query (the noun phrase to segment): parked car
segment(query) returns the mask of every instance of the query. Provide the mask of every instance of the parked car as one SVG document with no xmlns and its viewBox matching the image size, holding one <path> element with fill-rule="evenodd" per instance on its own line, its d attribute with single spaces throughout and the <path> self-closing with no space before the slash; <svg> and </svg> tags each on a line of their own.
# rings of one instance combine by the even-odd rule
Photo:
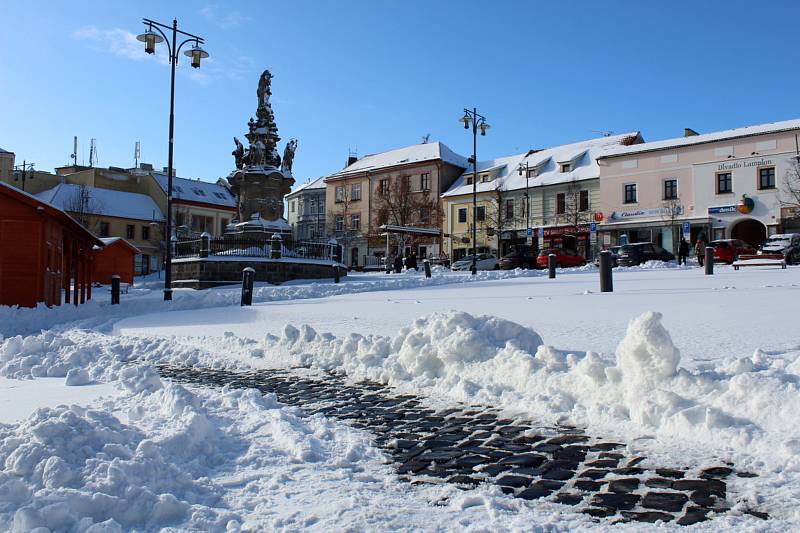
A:
<svg viewBox="0 0 800 533">
<path fill-rule="evenodd" d="M 758 251 L 758 254 L 783 254 L 787 264 L 796 264 L 800 263 L 800 233 L 792 233 L 788 234 L 777 234 L 770 236 Z"/>
<path fill-rule="evenodd" d="M 562 268 L 575 267 L 582 266 L 586 264 L 585 258 L 574 251 L 561 248 L 551 248 L 542 250 L 537 257 L 537 268 L 548 268 L 548 260 L 550 254 L 555 254 L 558 268 Z"/>
<path fill-rule="evenodd" d="M 737 260 L 738 256 L 744 254 L 756 254 L 755 249 L 747 243 L 738 239 L 727 239 L 712 241 L 708 244 L 714 248 L 714 262 L 726 262 L 730 264 Z"/>
<path fill-rule="evenodd" d="M 536 268 L 536 264 L 537 256 L 531 248 L 526 246 L 517 246 L 514 250 L 502 257 L 499 261 L 499 268 L 506 270 L 517 268 Z"/>
<path fill-rule="evenodd" d="M 620 266 L 635 266 L 653 260 L 665 262 L 675 260 L 675 256 L 661 247 L 649 242 L 643 242 L 641 243 L 634 243 L 621 246 L 617 255 L 617 264 Z"/>
<path fill-rule="evenodd" d="M 611 267 L 618 267 L 617 259 L 617 255 L 621 246 L 613 246 L 607 250 L 611 252 Z M 593 262 L 597 266 L 599 267 L 600 258 L 600 254 L 598 253 Z"/>
<path fill-rule="evenodd" d="M 491 254 L 478 254 L 476 264 L 477 270 L 494 270 L 499 267 L 497 258 Z M 472 260 L 473 256 L 471 254 L 459 260 L 454 262 L 451 268 L 454 271 L 469 271 L 472 266 Z"/>
</svg>

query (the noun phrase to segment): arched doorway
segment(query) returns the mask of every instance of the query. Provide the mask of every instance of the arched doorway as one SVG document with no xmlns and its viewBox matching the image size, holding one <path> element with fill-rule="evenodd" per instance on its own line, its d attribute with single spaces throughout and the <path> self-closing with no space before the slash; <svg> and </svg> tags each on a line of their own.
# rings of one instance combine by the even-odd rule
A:
<svg viewBox="0 0 800 533">
<path fill-rule="evenodd" d="M 767 230 L 764 224 L 754 219 L 748 218 L 739 221 L 731 228 L 731 238 L 736 239 L 740 239 L 755 247 L 761 246 L 767 237 Z"/>
</svg>

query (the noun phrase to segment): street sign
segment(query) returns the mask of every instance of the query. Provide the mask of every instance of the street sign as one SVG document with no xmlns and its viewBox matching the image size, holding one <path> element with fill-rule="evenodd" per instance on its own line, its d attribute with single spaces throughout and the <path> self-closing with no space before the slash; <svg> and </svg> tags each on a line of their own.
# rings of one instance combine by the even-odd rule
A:
<svg viewBox="0 0 800 533">
<path fill-rule="evenodd" d="M 538 236 L 540 239 L 544 237 L 544 228 L 540 227 L 539 229 L 538 227 Z"/>
<path fill-rule="evenodd" d="M 683 225 L 683 234 L 690 234 L 690 227 L 691 227 L 689 222 L 684 222 Z"/>
<path fill-rule="evenodd" d="M 532 228 L 528 228 L 527 231 L 527 235 L 528 237 L 532 237 L 533 235 L 533 230 Z"/>
<path fill-rule="evenodd" d="M 597 229 L 597 224 L 593 222 L 593 223 L 590 224 L 590 233 L 596 233 Z"/>
</svg>

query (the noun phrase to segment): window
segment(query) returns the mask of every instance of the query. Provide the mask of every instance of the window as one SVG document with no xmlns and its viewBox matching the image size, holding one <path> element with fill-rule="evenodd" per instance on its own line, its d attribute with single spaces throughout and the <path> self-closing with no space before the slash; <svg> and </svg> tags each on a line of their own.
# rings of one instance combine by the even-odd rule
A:
<svg viewBox="0 0 800 533">
<path fill-rule="evenodd" d="M 481 182 L 487 182 L 491 181 L 491 175 L 489 174 L 484 174 L 482 175 L 481 176 Z"/>
<path fill-rule="evenodd" d="M 473 175 L 469 175 L 471 176 L 467 176 L 465 180 L 466 185 L 472 185 L 473 183 Z"/>
<path fill-rule="evenodd" d="M 181 211 L 177 211 L 175 214 L 175 222 L 177 226 L 181 226 L 185 225 L 186 221 L 185 213 Z"/>
<path fill-rule="evenodd" d="M 513 220 L 514 216 L 514 203 L 513 199 L 507 199 L 506 201 L 505 218 L 508 220 Z"/>
<path fill-rule="evenodd" d="M 412 187 L 411 176 L 403 176 L 403 183 L 404 191 L 409 192 L 413 191 Z"/>
<path fill-rule="evenodd" d="M 290 212 L 293 213 L 295 212 L 295 200 L 292 200 L 290 203 Z"/>
<path fill-rule="evenodd" d="M 356 230 L 360 230 L 360 214 L 351 214 L 350 219 L 351 217 L 351 229 Z"/>
<path fill-rule="evenodd" d="M 423 223 L 428 223 L 430 220 L 430 208 L 426 206 L 422 206 L 421 208 L 420 206 L 420 221 Z"/>
<path fill-rule="evenodd" d="M 335 189 L 335 203 L 341 203 L 345 201 L 345 187 L 343 186 L 337 186 Z"/>
<path fill-rule="evenodd" d="M 173 185 L 172 190 L 173 190 L 173 194 L 177 192 L 178 193 L 182 193 L 183 191 L 182 187 L 181 187 L 177 185 Z"/>
<path fill-rule="evenodd" d="M 529 169 L 528 168 L 526 177 L 529 178 L 534 178 L 538 175 L 536 167 L 532 169 Z"/>
<path fill-rule="evenodd" d="M 589 190 L 581 190 L 579 193 L 579 211 L 584 212 L 589 210 Z"/>
<path fill-rule="evenodd" d="M 220 221 L 220 233 L 221 235 L 225 233 L 227 229 L 228 224 L 230 223 L 229 219 L 225 218 L 221 218 Z"/>
<path fill-rule="evenodd" d="M 717 194 L 725 194 L 733 192 L 732 185 L 732 173 L 728 172 L 722 173 L 717 173 Z"/>
<path fill-rule="evenodd" d="M 351 185 L 351 198 L 353 201 L 357 201 L 361 200 L 361 184 L 359 183 L 355 183 Z"/>
<path fill-rule="evenodd" d="M 467 208 L 460 208 L 458 211 L 458 222 L 461 223 L 466 223 L 467 221 Z"/>
<path fill-rule="evenodd" d="M 99 232 L 101 237 L 109 237 L 110 235 L 110 226 L 108 222 L 100 222 L 99 225 Z"/>
<path fill-rule="evenodd" d="M 666 179 L 663 183 L 663 199 L 665 200 L 678 199 L 678 184 L 677 179 Z"/>
<path fill-rule="evenodd" d="M 479 206 L 477 207 L 476 208 L 476 213 L 475 211 L 477 221 L 484 221 L 486 217 L 486 211 L 485 206 Z"/>
<path fill-rule="evenodd" d="M 141 239 L 144 241 L 149 241 L 150 239 L 150 230 L 149 226 L 142 226 L 141 229 Z"/>
<path fill-rule="evenodd" d="M 136 226 L 128 224 L 130 225 L 126 225 L 126 238 L 129 239 L 134 239 L 135 237 L 135 227 Z"/>
<path fill-rule="evenodd" d="M 763 168 L 759 168 L 759 189 L 775 189 L 775 167 L 765 167 Z"/>
<path fill-rule="evenodd" d="M 570 163 L 562 163 L 560 167 L 560 171 L 563 173 L 566 173 L 571 171 L 572 169 L 572 164 Z"/>
<path fill-rule="evenodd" d="M 381 179 L 379 182 L 379 194 L 384 195 L 388 194 L 388 180 L 386 179 Z"/>
<path fill-rule="evenodd" d="M 421 174 L 421 190 L 424 191 L 429 191 L 430 189 L 430 174 L 428 173 L 425 173 Z"/>
<path fill-rule="evenodd" d="M 213 225 L 214 221 L 213 217 L 211 217 L 200 215 L 191 215 L 191 227 L 192 231 L 199 233 L 204 232 L 213 232 Z"/>
<path fill-rule="evenodd" d="M 192 188 L 192 190 L 196 195 L 201 196 L 206 196 L 204 191 L 201 189 L 194 187 L 196 188 Z"/>
<path fill-rule="evenodd" d="M 227 196 L 224 194 L 220 192 L 214 192 L 213 195 L 220 199 L 225 200 L 227 199 Z"/>
<path fill-rule="evenodd" d="M 344 230 L 344 216 L 342 215 L 336 215 L 335 220 L 335 227 L 337 232 L 343 232 Z"/>
<path fill-rule="evenodd" d="M 565 193 L 558 193 L 556 196 L 556 214 L 564 214 L 566 210 L 566 204 L 565 199 L 566 201 Z"/>
<path fill-rule="evenodd" d="M 632 203 L 636 203 L 638 201 L 637 190 L 637 184 L 625 184 L 624 187 L 624 203 L 628 204 Z"/>
</svg>

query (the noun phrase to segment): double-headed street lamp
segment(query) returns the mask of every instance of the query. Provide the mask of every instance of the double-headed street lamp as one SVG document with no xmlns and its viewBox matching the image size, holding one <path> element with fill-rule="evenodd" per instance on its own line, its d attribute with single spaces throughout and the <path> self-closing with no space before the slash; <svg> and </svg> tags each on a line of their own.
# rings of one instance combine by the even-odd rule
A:
<svg viewBox="0 0 800 533">
<path fill-rule="evenodd" d="M 171 275 L 171 269 L 172 247 L 170 241 L 172 233 L 172 210 L 174 111 L 175 72 L 181 48 L 188 43 L 192 43 L 192 47 L 183 53 L 191 59 L 191 66 L 199 69 L 201 60 L 210 56 L 200 45 L 205 41 L 201 37 L 178 30 L 176 18 L 173 22 L 171 27 L 146 18 L 142 20 L 147 30 L 136 38 L 145 43 L 145 53 L 154 54 L 157 43 L 166 42 L 171 68 L 170 105 L 168 154 L 167 195 L 167 210 L 165 239 L 165 278 L 164 301 L 172 300 Z M 161 28 L 172 31 L 171 46 L 167 37 Z M 187 37 L 183 42 L 177 45 L 177 33 Z"/>
<path fill-rule="evenodd" d="M 485 136 L 486 132 L 490 127 L 485 117 L 477 113 L 476 107 L 471 110 L 464 108 L 464 116 L 459 120 L 464 124 L 464 128 L 469 129 L 472 125 L 473 143 L 473 153 L 472 157 L 473 171 L 473 200 L 472 233 L 472 264 L 471 269 L 472 275 L 476 275 L 477 271 L 477 255 L 476 251 L 477 221 L 476 215 L 477 209 L 477 158 L 476 154 L 477 138 L 477 133 L 480 129 L 481 136 Z"/>
<path fill-rule="evenodd" d="M 527 159 L 524 164 L 520 163 L 518 166 L 518 172 L 521 177 L 524 171 L 526 179 L 525 198 L 526 226 L 526 242 L 530 237 L 531 230 L 530 221 L 530 214 L 529 191 L 529 186 L 530 168 Z"/>
</svg>

